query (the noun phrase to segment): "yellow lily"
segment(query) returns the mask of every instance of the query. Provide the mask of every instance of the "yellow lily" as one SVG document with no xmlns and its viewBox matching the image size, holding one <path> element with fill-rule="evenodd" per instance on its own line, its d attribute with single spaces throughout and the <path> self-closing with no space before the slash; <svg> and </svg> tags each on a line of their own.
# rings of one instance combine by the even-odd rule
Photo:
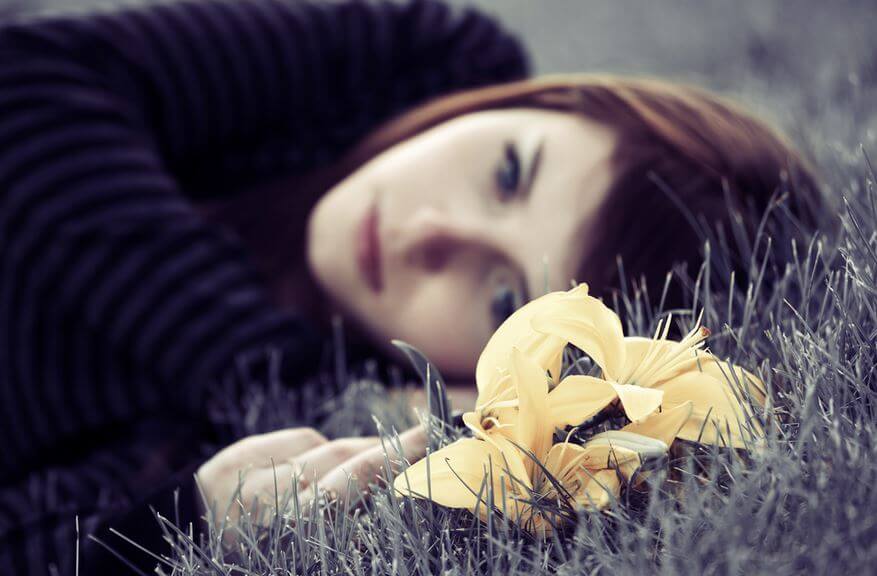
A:
<svg viewBox="0 0 877 576">
<path fill-rule="evenodd" d="M 619 396 L 618 391 L 621 387 L 593 377 L 576 375 L 565 378 L 548 393 L 548 412 L 545 416 L 549 431 L 581 423 L 602 411 Z M 482 403 L 480 394 L 475 410 L 463 414 L 463 420 L 476 436 L 483 436 L 489 432 L 496 432 L 512 438 L 519 418 L 519 393 L 511 376 L 507 374 L 497 382 L 496 396 Z M 527 385 L 548 386 L 548 378 L 540 368 L 541 377 L 532 379 Z M 649 413 L 658 407 L 658 402 Z"/>
<path fill-rule="evenodd" d="M 765 403 L 764 387 L 760 380 L 747 371 L 720 360 L 702 347 L 709 331 L 699 323 L 679 342 L 666 339 L 671 319 L 660 323 L 654 339 L 624 336 L 619 317 L 601 301 L 588 295 L 588 285 L 582 284 L 568 291 L 551 293 L 530 302 L 507 319 L 489 341 L 479 359 L 476 369 L 476 381 L 479 393 L 475 411 L 463 419 L 476 432 L 493 428 L 507 431 L 514 426 L 517 400 L 508 376 L 508 351 L 514 346 L 536 361 L 554 382 L 558 382 L 563 351 L 568 342 L 587 353 L 602 370 L 602 378 L 577 375 L 569 376 L 552 389 L 549 399 L 553 423 L 558 428 L 579 424 L 617 399 L 632 422 L 641 422 L 660 407 L 669 408 L 690 400 L 694 402 L 694 416 L 680 432 L 680 438 L 741 448 L 749 446 L 764 435 L 758 423 L 747 411 L 747 393 L 757 407 Z"/>
<path fill-rule="evenodd" d="M 458 440 L 412 465 L 395 480 L 394 487 L 402 495 L 429 499 L 448 507 L 477 510 L 483 518 L 488 507 L 493 507 L 531 531 L 544 533 L 552 530 L 552 520 L 534 503 L 549 501 L 561 505 L 603 508 L 619 495 L 622 479 L 629 480 L 644 458 L 665 454 L 675 436 L 691 415 L 692 405 L 688 403 L 669 411 L 653 414 L 642 422 L 631 424 L 619 431 L 604 432 L 593 437 L 583 447 L 566 441 L 552 446 L 553 420 L 550 415 L 548 383 L 542 367 L 515 347 L 508 362 L 508 376 L 518 396 L 518 419 L 511 429 L 476 431 L 476 437 Z"/>
<path fill-rule="evenodd" d="M 476 367 L 476 382 L 479 392 L 475 410 L 464 415 L 464 422 L 478 435 L 488 430 L 508 432 L 514 425 L 518 408 L 517 392 L 512 384 L 508 368 L 509 349 L 517 348 L 541 367 L 544 381 L 546 372 L 556 384 L 559 380 L 563 351 L 568 342 L 563 336 L 532 329 L 533 319 L 547 311 L 569 309 L 577 304 L 576 312 L 594 323 L 617 322 L 617 317 L 597 299 L 588 297 L 588 285 L 582 284 L 566 292 L 550 293 L 530 302 L 511 315 L 497 330 L 485 346 Z M 614 400 L 619 399 L 631 421 L 640 421 L 660 408 L 663 392 L 634 385 L 623 384 L 582 375 L 575 375 L 565 378 L 553 387 L 549 396 L 550 416 L 553 427 L 561 428 L 580 423 L 601 411 Z"/>
<path fill-rule="evenodd" d="M 547 301 L 531 314 L 530 323 L 533 330 L 574 345 L 589 355 L 602 370 L 602 378 L 614 388 L 630 420 L 637 421 L 653 411 L 656 403 L 667 410 L 691 400 L 694 413 L 680 431 L 678 437 L 687 440 L 744 448 L 763 435 L 759 424 L 747 414 L 745 390 L 757 405 L 764 406 L 765 398 L 763 383 L 751 373 L 720 360 L 702 347 L 710 332 L 697 321 L 693 329 L 679 342 L 667 339 L 671 318 L 659 324 L 654 339 L 624 336 L 619 318 L 599 300 L 588 295 L 586 289 L 577 292 L 578 297 Z M 582 383 L 600 386 L 592 377 Z M 650 389 L 654 396 L 642 393 L 643 389 Z"/>
</svg>

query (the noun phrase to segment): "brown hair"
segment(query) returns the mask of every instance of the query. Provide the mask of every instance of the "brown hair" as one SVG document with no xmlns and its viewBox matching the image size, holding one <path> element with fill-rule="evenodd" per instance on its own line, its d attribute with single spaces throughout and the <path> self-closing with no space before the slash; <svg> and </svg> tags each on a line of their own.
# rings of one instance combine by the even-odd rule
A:
<svg viewBox="0 0 877 576">
<path fill-rule="evenodd" d="M 299 184 L 320 194 L 374 156 L 393 145 L 456 116 L 485 109 L 519 107 L 539 107 L 582 114 L 614 128 L 620 138 L 612 161 L 615 178 L 596 221 L 601 223 L 592 248 L 584 258 L 576 280 L 590 283 L 594 294 L 604 294 L 624 281 L 644 279 L 650 292 L 662 290 L 667 272 L 680 261 L 691 267 L 699 265 L 705 227 L 713 227 L 724 239 L 736 222 L 752 238 L 759 219 L 774 195 L 785 191 L 788 211 L 803 228 L 812 228 L 819 201 L 818 184 L 812 167 L 781 134 L 736 105 L 699 88 L 655 79 L 594 75 L 563 75 L 490 86 L 442 96 L 386 122 L 356 145 L 340 162 L 307 176 Z M 739 254 L 727 265 L 745 279 L 748 265 L 746 254 Z M 276 194 L 277 203 L 301 202 L 301 196 Z M 676 306 L 682 298 L 676 286 L 667 303 Z M 272 213 L 282 215 L 290 211 L 272 202 Z M 616 254 L 623 260 L 624 277 L 619 276 Z M 259 226 L 263 234 L 273 226 Z M 278 245 L 276 235 L 270 245 Z"/>
</svg>

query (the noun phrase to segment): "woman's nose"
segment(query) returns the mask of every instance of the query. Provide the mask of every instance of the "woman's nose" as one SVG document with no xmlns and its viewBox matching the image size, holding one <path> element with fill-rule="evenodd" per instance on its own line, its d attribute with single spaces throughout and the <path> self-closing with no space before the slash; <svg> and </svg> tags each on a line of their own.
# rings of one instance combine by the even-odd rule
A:
<svg viewBox="0 0 877 576">
<path fill-rule="evenodd" d="M 487 244 L 486 238 L 473 223 L 463 222 L 428 205 L 417 210 L 405 224 L 400 240 L 402 244 L 401 254 L 406 265 L 417 266 L 429 272 L 437 272 L 443 269 L 451 259 L 462 251 L 485 248 Z"/>
</svg>

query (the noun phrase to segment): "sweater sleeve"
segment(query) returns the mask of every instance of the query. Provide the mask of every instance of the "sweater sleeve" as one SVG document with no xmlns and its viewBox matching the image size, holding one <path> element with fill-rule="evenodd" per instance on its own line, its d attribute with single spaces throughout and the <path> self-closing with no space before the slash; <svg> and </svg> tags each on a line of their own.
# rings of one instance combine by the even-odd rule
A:
<svg viewBox="0 0 877 576">
<path fill-rule="evenodd" d="M 181 423 L 151 419 L 121 430 L 69 463 L 49 466 L 31 472 L 18 481 L 0 488 L 0 574 L 76 574 L 77 560 L 80 574 L 129 574 L 129 564 L 138 567 L 142 573 L 152 573 L 157 560 L 140 547 L 156 555 L 169 556 L 171 552 L 156 514 L 193 536 L 196 542 L 203 527 L 198 502 L 199 495 L 194 476 L 205 456 L 199 453 L 200 434 Z"/>
<path fill-rule="evenodd" d="M 519 45 L 490 19 L 474 11 L 456 12 L 433 0 L 406 2 L 255 0 L 211 0 L 155 4 L 112 11 L 14 21 L 0 29 L 0 438 L 0 483 L 18 477 L 38 464 L 63 455 L 65 441 L 157 409 L 200 418 L 216 382 L 224 381 L 239 354 L 269 345 L 282 348 L 288 374 L 308 370 L 318 352 L 318 338 L 296 315 L 273 308 L 238 239 L 199 218 L 184 190 L 196 189 L 211 197 L 225 193 L 225 185 L 271 172 L 302 170 L 333 159 L 381 119 L 439 92 L 519 77 L 525 66 Z"/>
</svg>

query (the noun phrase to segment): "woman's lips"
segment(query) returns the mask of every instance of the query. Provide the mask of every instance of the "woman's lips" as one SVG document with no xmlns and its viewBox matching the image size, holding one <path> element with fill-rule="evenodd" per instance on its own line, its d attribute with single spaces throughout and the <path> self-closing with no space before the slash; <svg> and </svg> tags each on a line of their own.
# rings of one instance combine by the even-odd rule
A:
<svg viewBox="0 0 877 576">
<path fill-rule="evenodd" d="M 358 230 L 356 252 L 357 263 L 365 281 L 375 293 L 382 291 L 381 251 L 378 229 L 379 216 L 377 208 L 377 201 L 370 206 Z"/>
</svg>

